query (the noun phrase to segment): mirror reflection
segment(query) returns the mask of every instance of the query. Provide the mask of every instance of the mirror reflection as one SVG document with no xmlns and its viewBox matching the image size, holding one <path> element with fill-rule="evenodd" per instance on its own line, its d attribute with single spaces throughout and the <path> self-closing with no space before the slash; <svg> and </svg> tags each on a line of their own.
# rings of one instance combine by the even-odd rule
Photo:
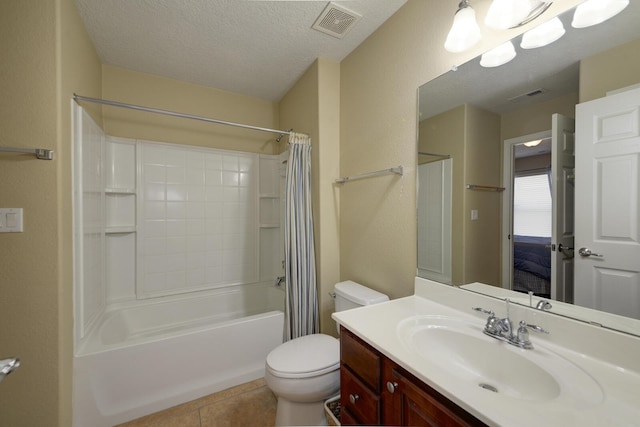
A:
<svg viewBox="0 0 640 427">
<path fill-rule="evenodd" d="M 627 162 L 622 160 L 617 164 L 593 157 L 580 135 L 583 118 L 576 129 L 576 110 L 586 110 L 578 106 L 608 96 L 611 100 L 615 92 L 640 86 L 640 2 L 630 2 L 629 6 L 618 15 L 601 24 L 586 28 L 572 28 L 573 10 L 558 17 L 567 32 L 552 44 L 534 49 L 522 49 L 522 35 L 511 41 L 517 54 L 508 64 L 484 68 L 479 57 L 419 87 L 418 196 L 418 276 L 505 298 L 560 314 L 578 318 L 640 335 L 640 310 L 640 249 L 637 168 L 640 153 L 625 152 Z M 633 184 L 621 186 L 598 181 L 616 168 Z M 628 258 L 631 266 L 619 267 L 609 263 L 614 258 Z M 601 254 L 599 248 L 613 254 L 624 251 L 623 257 Z M 623 249 L 606 246 L 606 242 L 626 245 Z M 640 141 L 626 139 L 625 144 L 640 146 Z M 616 151 L 605 154 L 609 160 L 622 153 Z M 597 164 L 600 169 L 593 176 L 590 164 Z M 626 211 L 627 217 L 608 213 L 614 211 Z"/>
</svg>

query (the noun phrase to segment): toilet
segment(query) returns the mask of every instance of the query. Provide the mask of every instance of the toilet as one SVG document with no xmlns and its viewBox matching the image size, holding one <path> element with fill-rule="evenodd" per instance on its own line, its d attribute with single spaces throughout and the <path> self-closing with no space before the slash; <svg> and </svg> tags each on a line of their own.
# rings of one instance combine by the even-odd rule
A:
<svg viewBox="0 0 640 427">
<path fill-rule="evenodd" d="M 328 425 L 324 410 L 324 401 L 338 393 L 340 388 L 339 376 L 340 358 L 339 340 L 327 334 L 312 334 L 291 340 L 280 345 L 267 355 L 265 370 L 265 382 L 277 398 L 276 426 Z M 388 301 L 388 296 L 351 281 L 336 283 L 334 288 L 335 296 L 335 312 Z"/>
</svg>

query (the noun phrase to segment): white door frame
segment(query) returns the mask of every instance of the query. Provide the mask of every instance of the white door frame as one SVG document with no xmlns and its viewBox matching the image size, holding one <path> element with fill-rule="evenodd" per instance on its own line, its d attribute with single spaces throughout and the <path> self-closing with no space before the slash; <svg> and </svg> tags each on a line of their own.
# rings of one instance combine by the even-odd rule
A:
<svg viewBox="0 0 640 427">
<path fill-rule="evenodd" d="M 513 283 L 513 243 L 512 239 L 513 229 L 513 184 L 514 162 L 514 150 L 516 145 L 535 140 L 546 139 L 550 138 L 552 135 L 551 129 L 544 131 L 508 139 L 503 142 L 503 163 L 502 186 L 504 189 L 502 200 L 501 262 L 502 278 L 501 282 L 504 289 L 512 289 Z"/>
</svg>

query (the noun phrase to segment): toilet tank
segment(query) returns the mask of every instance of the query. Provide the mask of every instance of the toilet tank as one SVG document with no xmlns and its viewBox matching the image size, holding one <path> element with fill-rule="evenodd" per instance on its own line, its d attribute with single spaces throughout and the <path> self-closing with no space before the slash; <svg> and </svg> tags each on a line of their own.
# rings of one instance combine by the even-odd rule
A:
<svg viewBox="0 0 640 427">
<path fill-rule="evenodd" d="M 359 284 L 352 281 L 345 281 L 336 284 L 334 288 L 335 296 L 335 311 L 337 312 L 363 306 L 384 302 L 389 300 L 388 296 Z"/>
</svg>

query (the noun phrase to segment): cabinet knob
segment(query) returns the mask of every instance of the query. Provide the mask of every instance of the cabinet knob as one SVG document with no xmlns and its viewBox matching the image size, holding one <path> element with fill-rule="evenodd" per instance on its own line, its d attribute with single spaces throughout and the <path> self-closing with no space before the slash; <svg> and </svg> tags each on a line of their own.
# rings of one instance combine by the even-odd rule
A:
<svg viewBox="0 0 640 427">
<path fill-rule="evenodd" d="M 360 398 L 360 396 L 356 394 L 350 394 L 349 397 L 350 402 L 353 404 L 355 404 Z"/>
<path fill-rule="evenodd" d="M 388 381 L 386 385 L 389 392 L 390 393 L 394 393 L 397 387 L 398 387 L 398 383 L 396 382 L 394 382 Z"/>
</svg>

